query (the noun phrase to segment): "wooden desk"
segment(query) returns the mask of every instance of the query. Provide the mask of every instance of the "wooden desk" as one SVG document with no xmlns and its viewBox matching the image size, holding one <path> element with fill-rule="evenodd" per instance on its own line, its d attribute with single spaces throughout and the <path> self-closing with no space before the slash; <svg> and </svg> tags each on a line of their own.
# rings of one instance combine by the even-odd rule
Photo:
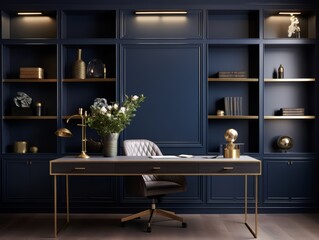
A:
<svg viewBox="0 0 319 240">
<path fill-rule="evenodd" d="M 212 158 L 209 156 L 195 156 L 192 158 L 170 158 L 154 159 L 147 157 L 138 157 L 118 156 L 113 158 L 97 157 L 92 157 L 88 159 L 84 159 L 73 157 L 66 157 L 55 159 L 50 161 L 50 175 L 54 175 L 54 234 L 56 238 L 58 233 L 57 214 L 57 176 L 66 176 L 66 197 L 67 223 L 69 223 L 69 191 L 68 176 L 122 176 L 155 174 L 160 175 L 205 175 L 209 176 L 213 175 L 230 176 L 239 175 L 245 177 L 245 199 L 244 203 L 245 219 L 245 224 L 255 238 L 257 238 L 258 218 L 258 176 L 261 175 L 261 161 L 248 156 L 243 156 L 233 159 L 219 157 L 217 158 Z M 255 225 L 253 230 L 248 223 L 247 218 L 247 176 L 255 176 Z"/>
</svg>

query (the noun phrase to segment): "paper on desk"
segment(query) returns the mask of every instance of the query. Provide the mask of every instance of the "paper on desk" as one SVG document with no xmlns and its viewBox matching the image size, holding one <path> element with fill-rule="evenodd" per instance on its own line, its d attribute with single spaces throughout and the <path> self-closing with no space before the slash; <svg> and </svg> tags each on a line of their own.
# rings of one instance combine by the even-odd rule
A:
<svg viewBox="0 0 319 240">
<path fill-rule="evenodd" d="M 160 156 L 150 156 L 150 158 L 157 159 L 165 159 L 178 158 L 178 156 L 172 155 L 164 155 Z"/>
<path fill-rule="evenodd" d="M 184 158 L 190 158 L 195 157 L 193 155 L 185 154 L 180 154 L 179 157 Z"/>
</svg>

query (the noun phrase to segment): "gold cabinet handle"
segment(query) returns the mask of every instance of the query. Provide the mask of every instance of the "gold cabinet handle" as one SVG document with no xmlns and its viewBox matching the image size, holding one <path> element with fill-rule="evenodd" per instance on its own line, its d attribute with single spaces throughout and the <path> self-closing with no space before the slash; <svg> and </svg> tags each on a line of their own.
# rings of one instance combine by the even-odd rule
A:
<svg viewBox="0 0 319 240">
<path fill-rule="evenodd" d="M 233 167 L 224 167 L 223 170 L 233 170 L 235 168 Z"/>
<path fill-rule="evenodd" d="M 84 167 L 74 167 L 74 170 L 80 171 L 81 170 L 86 170 L 86 168 Z"/>
<path fill-rule="evenodd" d="M 158 167 L 153 167 L 153 170 L 160 170 L 162 168 Z"/>
</svg>

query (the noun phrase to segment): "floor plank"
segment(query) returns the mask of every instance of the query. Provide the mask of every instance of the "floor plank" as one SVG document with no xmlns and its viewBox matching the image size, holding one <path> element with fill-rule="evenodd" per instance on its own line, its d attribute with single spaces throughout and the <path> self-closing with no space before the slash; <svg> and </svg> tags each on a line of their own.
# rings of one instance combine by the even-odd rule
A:
<svg viewBox="0 0 319 240">
<path fill-rule="evenodd" d="M 237 214 L 188 214 L 182 215 L 188 224 L 188 228 L 182 228 L 180 223 L 158 216 L 154 220 L 151 233 L 145 232 L 147 218 L 143 218 L 131 221 L 124 227 L 121 226 L 120 219 L 124 215 L 116 214 L 71 214 L 70 224 L 59 232 L 58 239 L 69 240 L 124 240 L 136 239 L 141 240 L 145 239 L 150 240 L 207 240 L 229 240 L 254 239 L 249 230 L 245 227 L 243 215 Z M 319 240 L 319 214 L 259 214 L 258 239 L 267 240 Z M 53 234 L 53 214 L 0 214 L 0 240 L 43 240 L 54 239 Z M 59 226 L 63 225 L 65 215 L 59 215 Z M 253 226 L 254 221 L 251 215 L 248 222 Z"/>
</svg>

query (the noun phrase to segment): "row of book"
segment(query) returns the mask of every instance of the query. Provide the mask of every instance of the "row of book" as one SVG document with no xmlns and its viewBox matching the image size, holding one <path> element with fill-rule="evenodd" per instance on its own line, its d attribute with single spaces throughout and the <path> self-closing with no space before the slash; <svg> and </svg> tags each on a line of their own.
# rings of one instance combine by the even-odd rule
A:
<svg viewBox="0 0 319 240">
<path fill-rule="evenodd" d="M 218 72 L 218 77 L 221 78 L 247 78 L 248 76 L 247 72 L 243 71 L 222 71 Z"/>
<path fill-rule="evenodd" d="M 242 97 L 232 96 L 230 97 L 224 97 L 224 105 L 225 115 L 243 115 L 242 106 Z"/>
<path fill-rule="evenodd" d="M 280 111 L 280 115 L 285 116 L 303 116 L 304 114 L 304 108 L 281 108 Z"/>
</svg>

